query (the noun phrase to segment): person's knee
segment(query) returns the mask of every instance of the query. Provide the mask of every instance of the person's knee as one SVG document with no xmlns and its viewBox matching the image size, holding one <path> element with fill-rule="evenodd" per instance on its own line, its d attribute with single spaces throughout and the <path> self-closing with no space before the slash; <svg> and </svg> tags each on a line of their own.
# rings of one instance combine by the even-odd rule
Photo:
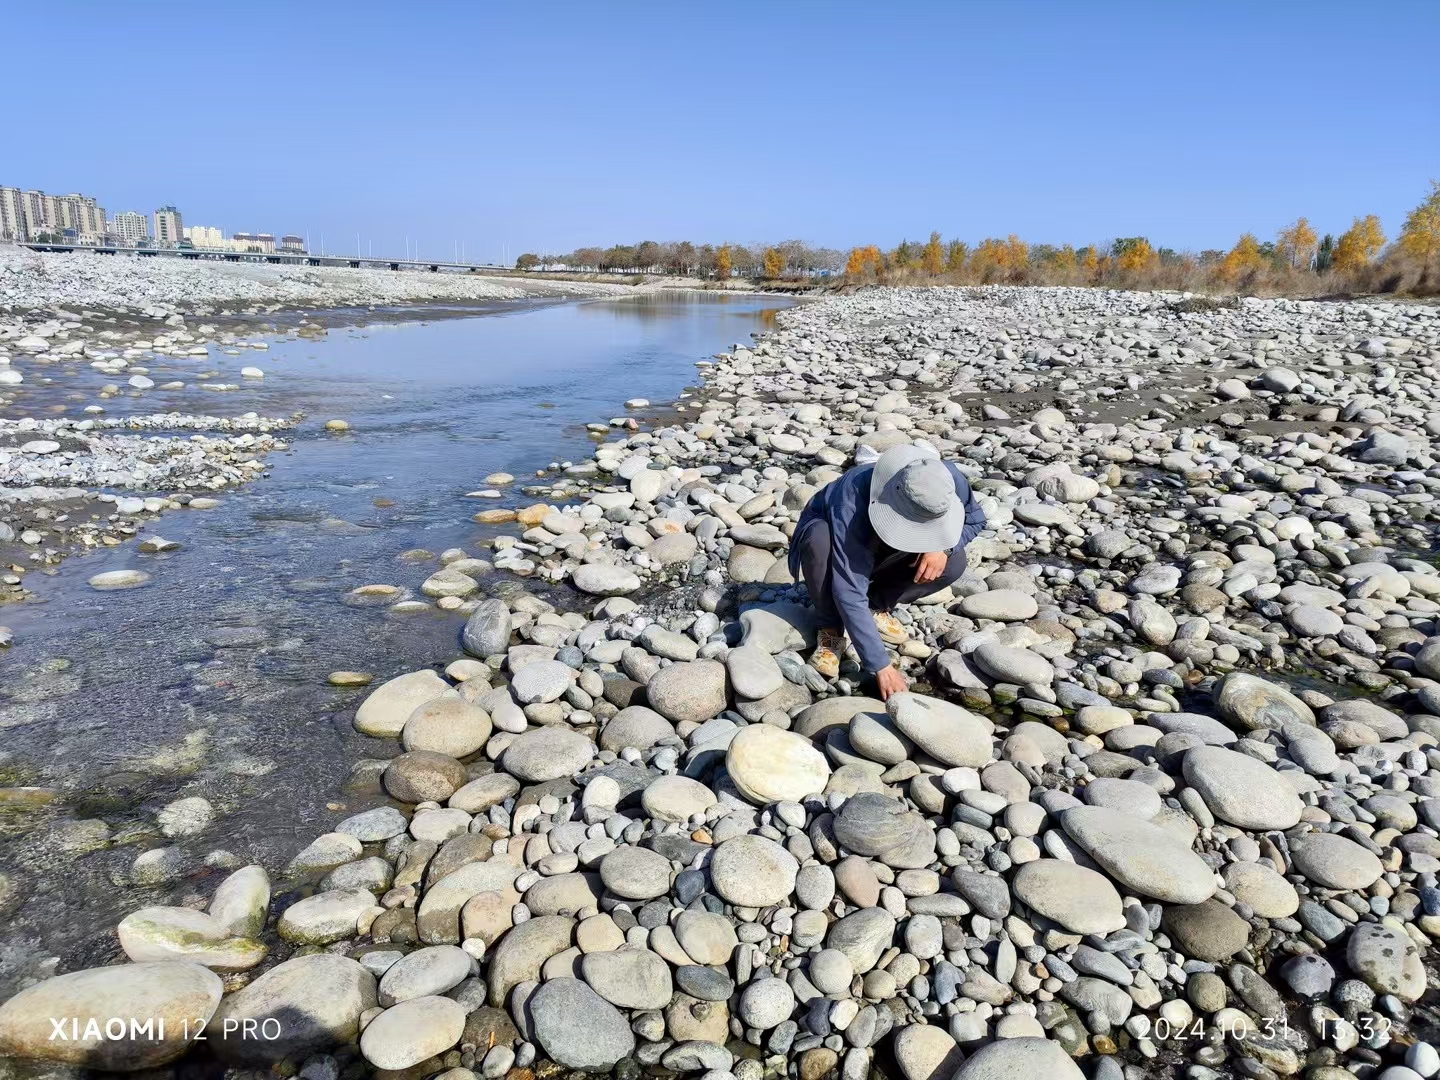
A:
<svg viewBox="0 0 1440 1080">
<path fill-rule="evenodd" d="M 968 566 L 968 561 L 965 550 L 961 547 L 953 550 L 939 579 L 934 582 L 934 592 L 952 584 L 963 576 Z"/>
</svg>

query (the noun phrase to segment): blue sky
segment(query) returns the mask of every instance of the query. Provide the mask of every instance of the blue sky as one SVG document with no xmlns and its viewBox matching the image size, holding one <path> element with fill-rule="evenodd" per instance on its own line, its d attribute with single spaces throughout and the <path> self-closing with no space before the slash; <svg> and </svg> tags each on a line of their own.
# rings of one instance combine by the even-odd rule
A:
<svg viewBox="0 0 1440 1080">
<path fill-rule="evenodd" d="M 933 229 L 969 240 L 1015 232 L 1031 242 L 1096 242 L 1143 233 L 1159 247 L 1228 247 L 1244 229 L 1267 238 L 1302 213 L 1321 231 L 1342 231 L 1356 214 L 1378 213 L 1391 236 L 1440 172 L 1440 2 L 1230 2 L 831 2 L 582 3 L 74 2 L 11 5 L 5 17 L 8 108 L 0 144 L 0 183 L 96 195 L 110 213 L 176 203 L 191 224 L 305 233 L 331 250 L 401 251 L 407 236 L 428 256 L 450 255 L 457 243 L 484 257 L 642 239 L 753 242 L 795 237 L 833 247 L 923 238 Z"/>
</svg>

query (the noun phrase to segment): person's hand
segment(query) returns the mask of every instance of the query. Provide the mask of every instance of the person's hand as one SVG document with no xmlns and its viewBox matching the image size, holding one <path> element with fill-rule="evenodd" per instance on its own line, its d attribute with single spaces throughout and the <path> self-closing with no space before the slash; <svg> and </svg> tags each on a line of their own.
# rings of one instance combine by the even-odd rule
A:
<svg viewBox="0 0 1440 1080">
<path fill-rule="evenodd" d="M 925 584 L 938 580 L 944 571 L 948 563 L 948 552 L 931 552 L 920 555 L 916 562 L 916 570 L 913 581 L 918 584 Z"/>
<path fill-rule="evenodd" d="M 892 694 L 903 692 L 908 689 L 908 683 L 906 679 L 897 669 L 894 665 L 889 665 L 876 673 L 876 679 L 881 699 L 886 701 Z"/>
</svg>

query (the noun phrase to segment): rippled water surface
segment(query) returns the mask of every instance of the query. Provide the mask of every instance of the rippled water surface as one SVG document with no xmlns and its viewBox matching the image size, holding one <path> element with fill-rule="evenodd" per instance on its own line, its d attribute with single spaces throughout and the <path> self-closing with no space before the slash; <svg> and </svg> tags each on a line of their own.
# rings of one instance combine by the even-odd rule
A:
<svg viewBox="0 0 1440 1080">
<path fill-rule="evenodd" d="M 34 785 L 56 791 L 54 802 L 0 808 L 0 868 L 11 880 L 0 888 L 0 998 L 25 974 L 103 962 L 117 955 L 112 926 L 134 907 L 209 894 L 222 871 L 205 869 L 206 855 L 220 849 L 277 870 L 306 842 L 373 798 L 346 801 L 343 783 L 353 761 L 394 753 L 395 745 L 354 734 L 349 720 L 364 691 L 328 687 L 326 674 L 340 668 L 386 676 L 455 657 L 460 617 L 437 613 L 403 616 L 342 603 L 346 591 L 369 582 L 416 587 L 438 563 L 406 564 L 396 557 L 405 549 L 475 548 L 483 532 L 469 517 L 489 502 L 463 497 L 494 470 L 525 478 L 553 461 L 583 458 L 593 445 L 582 425 L 616 416 L 630 396 L 665 402 L 696 381 L 695 363 L 766 327 L 784 299 L 662 293 L 627 300 L 492 306 L 479 316 L 432 308 L 416 323 L 382 311 L 365 327 L 333 330 L 324 340 L 284 339 L 263 352 L 168 360 L 150 366 L 156 383 L 218 369 L 228 382 L 248 363 L 266 370 L 264 384 L 221 395 L 190 389 L 106 402 L 108 412 L 307 413 L 287 452 L 271 456 L 267 477 L 222 497 L 217 510 L 169 512 L 148 530 L 184 545 L 173 554 L 139 555 L 134 545 L 69 559 L 54 576 L 26 576 L 41 602 L 2 611 L 19 644 L 0 656 L 0 785 Z M 187 874 L 175 884 L 144 888 L 125 884 L 137 853 L 169 842 L 156 830 L 155 810 L 192 793 L 212 801 L 219 817 L 204 833 L 177 841 L 190 858 Z M 101 594 L 83 584 L 95 572 L 132 567 L 146 569 L 154 579 L 142 589 Z M 103 378 L 80 366 L 66 378 L 92 398 Z M 333 416 L 350 421 L 352 433 L 328 436 L 322 423 Z"/>
</svg>

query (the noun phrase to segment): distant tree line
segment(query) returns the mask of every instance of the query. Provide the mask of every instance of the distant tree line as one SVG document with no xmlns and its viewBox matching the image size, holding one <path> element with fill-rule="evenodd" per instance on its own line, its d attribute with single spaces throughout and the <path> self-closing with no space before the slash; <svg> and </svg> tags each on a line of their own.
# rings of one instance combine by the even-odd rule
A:
<svg viewBox="0 0 1440 1080">
<path fill-rule="evenodd" d="M 561 268 L 583 272 L 681 276 L 725 280 L 735 277 L 758 279 L 803 278 L 839 273 L 844 264 L 844 254 L 836 249 L 812 247 L 797 239 L 773 244 L 695 244 L 689 241 L 661 242 L 647 240 L 634 244 L 615 245 L 608 248 L 585 247 L 563 254 L 524 253 L 516 259 L 516 269 Z"/>
<path fill-rule="evenodd" d="M 1081 285 L 1188 290 L 1211 288 L 1311 295 L 1342 291 L 1440 293 L 1440 182 L 1433 182 L 1430 194 L 1407 216 L 1398 237 L 1390 244 L 1377 215 L 1358 216 L 1342 234 L 1319 236 L 1304 216 L 1279 231 L 1274 241 L 1260 241 L 1253 233 L 1243 233 L 1231 249 L 1184 252 L 1152 245 L 1147 236 L 1121 237 L 1107 244 L 1086 246 L 1029 244 L 1016 235 L 985 239 L 973 247 L 961 240 L 945 241 L 934 231 L 925 243 L 904 241 L 887 252 L 874 245 L 852 248 L 844 262 L 845 275 L 852 282 Z"/>
<path fill-rule="evenodd" d="M 524 253 L 515 262 L 520 270 L 544 268 L 604 273 L 681 276 L 726 281 L 736 277 L 757 280 L 805 279 L 843 274 L 849 282 L 1081 285 L 1188 290 L 1215 288 L 1308 295 L 1342 291 L 1440 293 L 1440 181 L 1434 181 L 1429 195 L 1409 214 L 1392 244 L 1376 215 L 1357 216 L 1344 232 L 1320 236 L 1304 216 L 1279 231 L 1274 241 L 1262 241 L 1247 231 L 1230 250 L 1183 251 L 1155 245 L 1145 236 L 1120 237 L 1105 244 L 1073 245 L 1029 244 L 1016 235 L 985 239 L 974 245 L 933 232 L 925 243 L 904 240 L 888 251 L 873 245 L 852 248 L 848 254 L 794 240 L 771 244 L 702 244 L 646 241 L 606 248 L 587 246 L 565 254 Z"/>
</svg>

